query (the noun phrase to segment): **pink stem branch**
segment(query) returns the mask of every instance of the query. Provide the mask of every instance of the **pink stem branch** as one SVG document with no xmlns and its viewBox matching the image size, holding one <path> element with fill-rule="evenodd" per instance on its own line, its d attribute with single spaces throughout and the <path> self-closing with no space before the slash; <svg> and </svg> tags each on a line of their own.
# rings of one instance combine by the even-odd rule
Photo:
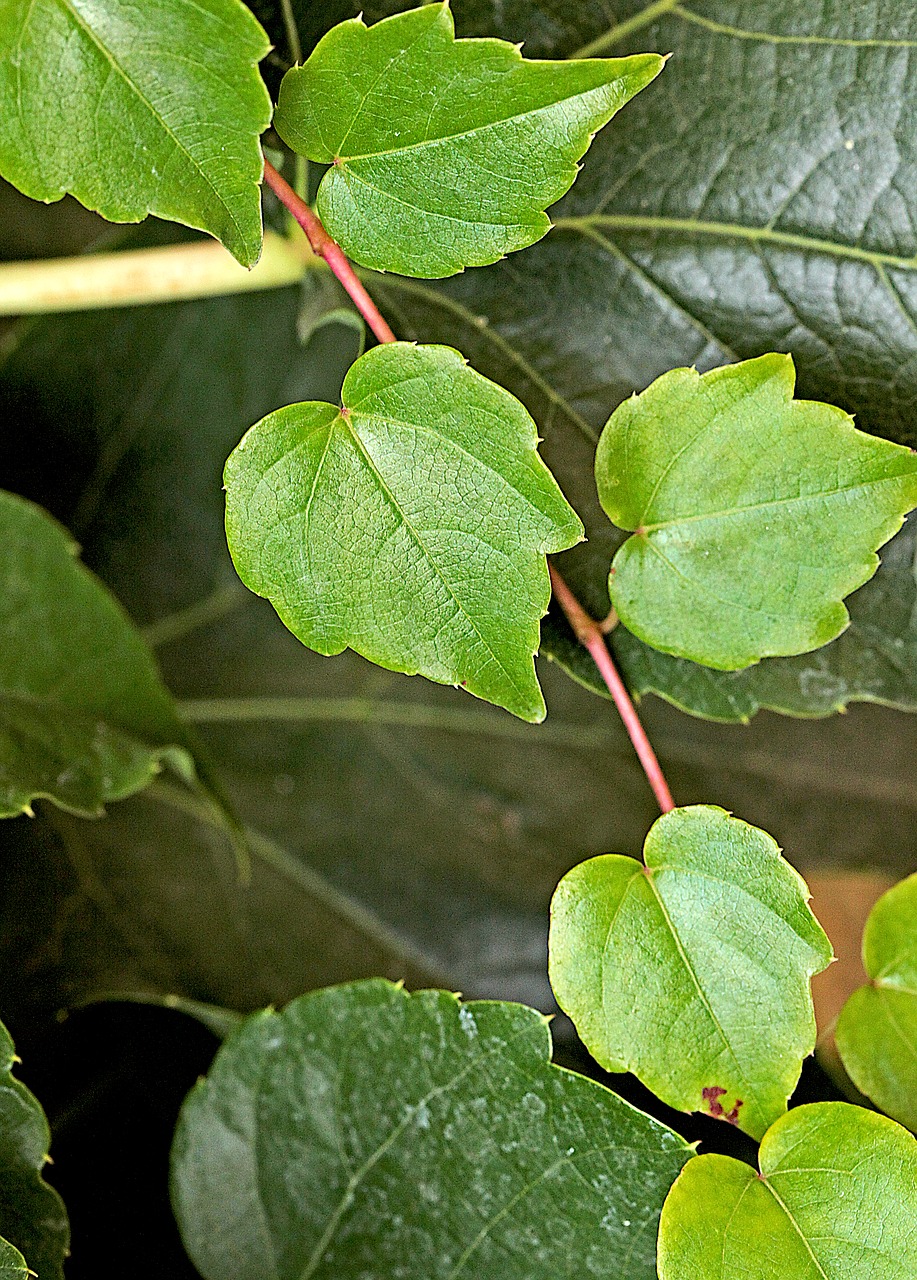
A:
<svg viewBox="0 0 917 1280">
<path fill-rule="evenodd" d="M 550 571 L 553 592 L 579 641 L 589 652 L 613 698 L 662 813 L 667 813 L 675 808 L 675 804 L 653 748 L 640 721 L 633 703 L 613 660 L 600 625 L 587 614 L 555 567 L 551 564 Z"/>
<path fill-rule="evenodd" d="M 396 336 L 378 310 L 375 304 L 355 273 L 340 247 L 329 235 L 318 217 L 311 208 L 293 189 L 270 163 L 265 159 L 264 178 L 266 183 L 303 229 L 314 252 L 325 260 L 380 343 L 396 342 Z"/>
</svg>

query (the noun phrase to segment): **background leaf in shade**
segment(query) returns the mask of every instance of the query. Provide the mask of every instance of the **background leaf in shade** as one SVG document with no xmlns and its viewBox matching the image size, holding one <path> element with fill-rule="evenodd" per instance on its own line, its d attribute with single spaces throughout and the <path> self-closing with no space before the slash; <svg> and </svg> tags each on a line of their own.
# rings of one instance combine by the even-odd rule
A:
<svg viewBox="0 0 917 1280">
<path fill-rule="evenodd" d="M 31 801 L 41 796 L 84 816 L 98 815 L 106 802 L 123 798 L 144 787 L 168 759 L 189 781 L 195 775 L 187 728 L 178 718 L 149 649 L 105 587 L 76 560 L 77 548 L 65 530 L 38 506 L 0 490 L 0 624 L 5 640 L 0 656 L 0 818 L 30 810 Z"/>
<path fill-rule="evenodd" d="M 844 1103 L 822 1103 L 797 1107 L 774 1124 L 763 1139 L 759 1155 L 760 1175 L 749 1165 L 727 1156 L 708 1154 L 689 1162 L 667 1198 L 659 1230 L 659 1280 L 707 1280 L 714 1274 L 725 1280 L 765 1280 L 776 1273 L 788 1280 L 809 1280 L 819 1275 L 836 1280 L 910 1280 L 917 1266 L 917 1143 L 907 1131 L 886 1118 Z"/>
<path fill-rule="evenodd" d="M 227 540 L 237 570 L 248 588 L 269 599 L 284 622 L 303 643 L 328 656 L 349 647 L 384 667 L 460 686 L 529 720 L 540 721 L 546 712 L 534 668 L 540 621 L 551 597 L 545 553 L 563 550 L 582 537 L 582 526 L 538 456 L 535 425 L 518 400 L 466 366 L 460 354 L 450 348 L 394 343 L 372 349 L 353 364 L 344 378 L 340 407 L 316 401 L 280 408 L 250 429 L 229 458 L 225 471 Z"/>
<path fill-rule="evenodd" d="M 0 173 L 26 194 L 41 201 L 56 201 L 68 192 L 112 222 L 136 222 L 151 213 L 211 232 L 247 267 L 256 263 L 261 251 L 260 185 L 262 170 L 259 136 L 271 121 L 271 104 L 256 65 L 270 48 L 264 32 L 240 0 L 147 0 L 137 7 L 110 0 L 89 4 L 84 0 L 12 0 L 0 14 Z"/>
<path fill-rule="evenodd" d="M 888 1114 L 912 1130 L 917 1130 L 917 873 L 898 883 L 879 899 L 868 918 L 863 937 L 863 964 L 871 981 L 852 994 L 840 1014 L 835 1033 L 837 1047 L 845 1067 L 857 1088 Z"/>
<path fill-rule="evenodd" d="M 594 133 L 663 69 L 659 55 L 577 62 L 533 62 L 523 59 L 516 45 L 492 40 L 455 40 L 451 10 L 446 3 L 421 6 L 367 28 L 360 17 L 341 23 L 322 39 L 305 64 L 288 72 L 281 87 L 273 127 L 293 150 L 329 167 L 319 186 L 316 208 L 325 226 L 349 256 L 366 266 L 421 277 L 445 277 L 469 267 L 493 262 L 542 238 L 551 226 L 545 210 L 569 190 Z"/>
<path fill-rule="evenodd" d="M 50 1133 L 42 1108 L 34 1096 L 11 1072 L 16 1058 L 13 1043 L 5 1027 L 0 1023 L 0 1275 L 17 1277 L 22 1273 L 16 1251 L 26 1259 L 28 1267 L 41 1280 L 63 1280 L 63 1264 L 68 1252 L 69 1232 L 66 1212 L 58 1194 L 45 1182 L 42 1175 L 48 1156 Z"/>
<path fill-rule="evenodd" d="M 522 257 L 435 285 L 380 275 L 369 284 L 399 336 L 454 344 L 483 372 L 498 378 L 526 403 L 545 438 L 543 455 L 586 525 L 589 542 L 564 557 L 562 571 L 597 618 L 608 610 L 607 567 L 621 541 L 599 508 L 590 468 L 599 429 L 620 402 L 672 367 L 696 364 L 701 370 L 771 351 L 793 352 L 801 397 L 834 403 L 855 415 L 859 429 L 913 446 L 917 396 L 917 275 L 911 175 L 917 163 L 917 83 L 908 42 L 917 40 L 913 8 L 906 4 L 849 6 L 714 0 L 668 7 L 621 0 L 604 35 L 586 35 L 576 6 L 538 54 L 673 52 L 663 76 L 594 141 L 575 186 L 556 211 L 554 232 Z M 903 575 L 884 585 L 884 566 L 868 589 L 883 592 L 887 624 L 880 609 L 813 660 L 769 659 L 741 676 L 719 675 L 671 658 L 657 658 L 619 628 L 614 640 L 616 654 L 634 688 L 658 692 L 700 714 L 739 720 L 762 706 L 818 716 L 861 697 L 914 706 L 911 610 L 889 605 L 914 589 Z M 473 12 L 479 34 L 506 34 L 498 5 L 456 3 L 458 23 Z M 514 38 L 544 38 L 543 6 L 534 6 L 530 20 L 518 13 Z M 556 655 L 570 652 L 563 620 L 548 619 L 543 644 Z M 900 105 L 893 119 L 886 107 L 892 98 Z"/>
<path fill-rule="evenodd" d="M 551 714 L 542 726 L 526 725 L 457 691 L 381 671 L 349 653 L 330 660 L 309 652 L 280 624 L 272 608 L 240 587 L 225 546 L 221 477 L 224 460 L 249 424 L 282 404 L 308 399 L 336 401 L 358 338 L 351 330 L 325 327 L 304 351 L 296 341 L 297 289 L 260 295 L 50 318 L 32 323 L 0 372 L 7 486 L 44 501 L 78 536 L 85 558 L 141 625 L 185 717 L 197 730 L 252 841 L 252 885 L 242 887 L 227 836 L 198 798 L 162 781 L 110 808 L 104 823 L 81 821 L 41 805 L 37 819 L 0 823 L 0 1006 L 17 1025 L 104 989 L 172 992 L 246 1011 L 291 998 L 307 989 L 374 973 L 552 1008 L 545 946 L 550 895 L 568 868 L 609 848 L 637 857 L 657 811 L 614 710 L 546 662 L 538 670 Z M 642 711 L 678 801 L 719 803 L 774 833 L 805 873 L 820 867 L 872 865 L 898 877 L 912 869 L 917 822 L 911 763 L 917 750 L 917 720 L 875 706 L 821 723 L 763 715 L 749 727 L 704 723 L 650 698 Z"/>
<path fill-rule="evenodd" d="M 803 1058 L 814 1050 L 816 1030 L 809 978 L 831 963 L 831 945 L 807 904 L 808 889 L 768 834 L 709 805 L 668 812 L 653 825 L 646 839 L 643 864 L 621 855 L 604 855 L 575 866 L 559 884 L 551 906 L 550 979 L 558 1004 L 569 1014 L 587 1048 L 605 1069 L 615 1072 L 632 1071 L 664 1102 L 686 1111 L 705 1110 L 759 1138 L 782 1113 L 799 1077 Z"/>
<path fill-rule="evenodd" d="M 207 1078 L 188 1096 L 177 1127 L 172 1162 L 173 1202 L 188 1252 L 206 1280 L 288 1279 L 362 1274 L 416 1280 L 468 1276 L 550 1280 L 573 1257 L 592 1274 L 614 1274 L 624 1280 L 654 1280 L 658 1217 L 664 1196 L 692 1151 L 682 1139 L 593 1081 L 550 1065 L 551 1036 L 543 1016 L 524 1006 L 492 1001 L 465 1003 L 441 990 L 413 994 L 378 980 L 320 991 L 249 1019 L 221 1048 Z"/>
<path fill-rule="evenodd" d="M 674 369 L 617 408 L 604 428 L 595 458 L 599 498 L 612 523 L 632 533 L 615 555 L 608 583 L 613 606 L 628 629 L 655 648 L 719 669 L 736 670 L 768 656 L 805 653 L 835 639 L 848 625 L 843 598 L 872 577 L 880 561 L 875 551 L 900 529 L 905 515 L 917 502 L 917 458 L 905 447 L 856 431 L 849 416 L 832 405 L 794 400 L 795 370 L 790 357 L 769 355 L 699 374 L 695 369 Z"/>
</svg>

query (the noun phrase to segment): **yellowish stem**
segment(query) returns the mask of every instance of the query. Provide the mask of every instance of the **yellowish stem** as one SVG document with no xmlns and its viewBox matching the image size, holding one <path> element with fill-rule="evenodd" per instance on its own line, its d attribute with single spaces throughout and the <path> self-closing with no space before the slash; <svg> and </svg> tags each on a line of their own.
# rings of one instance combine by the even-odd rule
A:
<svg viewBox="0 0 917 1280">
<path fill-rule="evenodd" d="M 172 246 L 74 257 L 0 264 L 0 315 L 18 315 L 140 305 L 269 289 L 291 284 L 301 279 L 306 267 L 320 263 L 303 236 L 294 241 L 267 230 L 261 259 L 251 271 L 240 266 L 218 242 L 210 240 Z"/>
</svg>

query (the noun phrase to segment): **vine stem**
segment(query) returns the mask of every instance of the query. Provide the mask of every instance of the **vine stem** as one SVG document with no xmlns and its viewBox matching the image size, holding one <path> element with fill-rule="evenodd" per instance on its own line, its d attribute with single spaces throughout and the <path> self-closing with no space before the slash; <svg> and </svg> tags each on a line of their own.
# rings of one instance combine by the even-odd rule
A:
<svg viewBox="0 0 917 1280">
<path fill-rule="evenodd" d="M 624 683 L 615 665 L 599 623 L 589 616 L 556 568 L 550 564 L 551 582 L 554 594 L 579 641 L 592 657 L 615 703 L 662 813 L 667 813 L 676 807 L 660 765 Z"/>
<path fill-rule="evenodd" d="M 266 183 L 302 228 L 315 254 L 323 258 L 348 294 L 377 339 L 383 344 L 397 341 L 396 336 L 379 311 L 338 244 L 328 233 L 320 220 L 305 200 L 301 198 L 271 164 L 265 159 L 264 178 Z"/>
<path fill-rule="evenodd" d="M 612 696 L 661 810 L 665 814 L 674 809 L 675 804 L 658 760 L 607 646 L 601 624 L 588 615 L 556 568 L 550 564 L 551 581 L 554 594 L 580 642 L 589 652 Z M 293 189 L 269 162 L 265 159 L 265 182 L 303 229 L 315 254 L 324 259 L 344 288 L 380 343 L 396 342 L 397 338 L 360 282 L 340 247 L 330 236 L 313 210 Z"/>
</svg>

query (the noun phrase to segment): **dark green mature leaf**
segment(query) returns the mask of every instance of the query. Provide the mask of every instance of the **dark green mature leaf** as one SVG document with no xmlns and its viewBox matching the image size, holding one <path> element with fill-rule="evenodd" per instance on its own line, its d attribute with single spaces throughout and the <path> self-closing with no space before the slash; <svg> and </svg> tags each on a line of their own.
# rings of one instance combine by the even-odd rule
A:
<svg viewBox="0 0 917 1280">
<path fill-rule="evenodd" d="M 42 1108 L 32 1093 L 11 1074 L 16 1057 L 13 1043 L 5 1027 L 0 1023 L 0 1238 L 0 1246 L 15 1246 L 0 1249 L 0 1276 L 17 1277 L 22 1274 L 17 1249 L 39 1280 L 63 1280 L 63 1264 L 68 1252 L 69 1230 L 65 1209 L 57 1193 L 43 1180 L 42 1173 L 47 1160 L 50 1134 Z"/>
<path fill-rule="evenodd" d="M 791 357 L 770 355 L 699 375 L 695 369 L 673 370 L 615 410 L 603 432 L 596 455 L 597 490 L 605 511 L 617 526 L 633 533 L 615 555 L 608 584 L 612 602 L 627 629 L 654 648 L 719 669 L 738 670 L 767 656 L 799 654 L 835 639 L 849 623 L 842 599 L 873 576 L 880 560 L 874 551 L 900 529 L 905 514 L 917 503 L 917 457 L 906 448 L 856 431 L 849 416 L 834 406 L 794 400 L 795 372 Z"/>
<path fill-rule="evenodd" d="M 205 1280 L 302 1280 L 360 1275 L 405 1280 L 451 1280 L 464 1275 L 489 1280 L 553 1280 L 572 1260 L 591 1274 L 654 1279 L 657 1221 L 664 1196 L 691 1152 L 682 1139 L 591 1080 L 550 1065 L 551 1039 L 545 1018 L 526 1006 L 494 1002 L 464 1003 L 444 991 L 409 993 L 384 981 L 370 981 L 302 996 L 280 1013 L 257 1014 L 227 1041 L 208 1076 L 187 1098 L 177 1129 L 172 1160 L 173 1201 L 186 1248 Z"/>
<path fill-rule="evenodd" d="M 894 1118 L 917 1132 L 917 873 L 893 887 L 880 898 L 870 914 L 863 936 L 863 963 L 871 982 L 857 990 L 848 1000 L 839 1017 L 834 1037 L 844 1065 L 858 1089 Z"/>
<path fill-rule="evenodd" d="M 26 1280 L 29 1275 L 29 1269 L 21 1253 L 7 1241 L 0 1239 L 0 1280 Z"/>
<path fill-rule="evenodd" d="M 195 724 L 252 837 L 252 884 L 240 885 L 233 852 L 213 813 L 189 793 L 159 783 L 112 807 L 104 822 L 84 822 L 54 810 L 0 825 L 0 1010 L 21 1020 L 111 989 L 172 992 L 246 1011 L 334 981 L 379 974 L 552 1008 L 544 948 L 549 900 L 558 880 L 573 864 L 609 848 L 637 856 L 657 812 L 615 711 L 544 662 L 539 671 L 550 713 L 543 726 L 526 725 L 453 689 L 393 675 L 348 654 L 329 660 L 302 648 L 267 604 L 240 587 L 226 549 L 220 474 L 226 457 L 247 426 L 275 406 L 304 399 L 336 400 L 357 340 L 350 330 L 322 329 L 304 353 L 296 343 L 298 292 L 290 291 L 43 320 L 34 323 L 0 374 L 7 484 L 42 499 L 75 530 L 87 559 L 155 642 L 164 677 Z M 642 710 L 678 801 L 715 801 L 775 833 L 805 871 L 823 864 L 876 865 L 899 877 L 912 869 L 917 823 L 911 763 L 917 754 L 917 719 L 865 706 L 823 724 L 764 716 L 745 729 L 683 717 L 654 698 Z"/>
<path fill-rule="evenodd" d="M 552 236 L 519 259 L 433 286 L 381 276 L 370 284 L 400 336 L 453 343 L 483 372 L 503 380 L 529 407 L 545 440 L 542 453 L 585 522 L 590 543 L 564 558 L 564 573 L 597 617 L 608 608 L 606 567 L 619 544 L 590 491 L 589 444 L 616 405 L 673 366 L 696 364 L 702 369 L 772 350 L 793 351 L 801 396 L 833 402 L 856 414 L 859 428 L 913 445 L 917 384 L 917 284 L 911 173 L 917 163 L 917 85 L 908 40 L 917 40 L 913 8 L 905 2 L 830 5 L 784 0 L 762 7 L 758 0 L 709 0 L 676 9 L 622 0 L 613 7 L 617 25 L 593 52 L 620 54 L 651 47 L 674 55 L 657 85 L 630 105 L 618 126 L 598 135 L 575 186 L 558 211 Z M 913 642 L 906 608 L 895 606 L 900 628 L 877 623 L 851 631 L 816 660 L 768 660 L 741 676 L 722 676 L 652 652 L 621 632 L 615 650 L 633 688 L 660 692 L 699 714 L 739 720 L 763 706 L 816 716 L 864 696 L 913 706 L 912 666 L 896 657 Z M 748 39 L 707 28 L 685 16 L 689 9 L 726 26 L 788 35 L 789 39 Z M 567 633 L 549 621 L 543 643 L 554 653 L 565 652 Z M 570 6 L 569 35 L 579 35 L 580 6 Z M 558 35 L 558 52 L 571 52 L 568 37 Z M 518 37 L 530 34 L 520 19 Z"/>
<path fill-rule="evenodd" d="M 271 120 L 271 105 L 256 64 L 270 49 L 264 32 L 239 0 L 145 0 L 141 6 L 110 0 L 9 0 L 0 10 L 0 173 L 27 195 L 49 202 L 69 193 L 113 222 L 134 222 L 152 213 L 211 232 L 247 267 L 257 262 L 261 247 L 260 183 L 263 169 L 258 139 Z"/>
<path fill-rule="evenodd" d="M 799 1107 L 775 1123 L 763 1139 L 759 1153 L 760 1175 L 750 1166 L 723 1155 L 704 1155 L 689 1162 L 672 1189 L 663 1209 L 659 1241 L 659 1280 L 767 1280 L 777 1274 L 784 1280 L 910 1280 L 917 1272 L 917 1143 L 905 1130 L 885 1118 L 844 1103 L 823 1103 Z"/>
<path fill-rule="evenodd" d="M 697 806 L 664 814 L 647 835 L 643 864 L 617 854 L 593 858 L 569 871 L 558 887 L 551 906 L 550 979 L 559 1005 L 571 1016 L 586 1046 L 607 1071 L 632 1071 L 667 1104 L 687 1111 L 703 1110 L 734 1123 L 758 1139 L 783 1111 L 800 1075 L 802 1059 L 815 1048 L 815 1022 L 808 980 L 832 959 L 831 945 L 807 905 L 807 888 L 769 835 L 711 806 Z"/>
<path fill-rule="evenodd" d="M 0 657 L 0 818 L 28 811 L 32 800 L 43 796 L 69 810 L 89 816 L 100 813 L 105 802 L 125 797 L 145 786 L 168 758 L 189 778 L 195 769 L 187 748 L 188 736 L 160 680 L 150 652 L 121 609 L 98 580 L 75 560 L 76 547 L 65 530 L 35 505 L 0 490 L 0 630 L 5 638 Z"/>
<path fill-rule="evenodd" d="M 331 166 L 318 188 L 317 209 L 328 231 L 356 261 L 370 267 L 424 277 L 439 277 L 493 262 L 542 238 L 551 226 L 545 210 L 567 192 L 595 132 L 663 69 L 659 55 L 576 62 L 527 62 L 515 45 L 491 40 L 455 40 L 453 18 L 446 2 L 410 10 L 367 28 L 359 17 L 340 24 L 322 39 L 305 65 L 289 71 L 282 84 L 275 119 L 277 132 L 296 152 Z"/>
<path fill-rule="evenodd" d="M 582 526 L 538 456 L 535 425 L 516 398 L 470 369 L 453 349 L 395 343 L 374 348 L 352 366 L 343 382 L 341 409 L 322 401 L 293 405 L 269 415 L 248 432 L 226 464 L 227 538 L 236 568 L 248 587 L 271 600 L 285 624 L 306 644 L 327 656 L 351 648 L 384 667 L 462 686 L 528 720 L 540 721 L 546 712 L 534 668 L 541 619 L 551 596 L 545 554 L 566 549 L 582 537 Z"/>
</svg>

